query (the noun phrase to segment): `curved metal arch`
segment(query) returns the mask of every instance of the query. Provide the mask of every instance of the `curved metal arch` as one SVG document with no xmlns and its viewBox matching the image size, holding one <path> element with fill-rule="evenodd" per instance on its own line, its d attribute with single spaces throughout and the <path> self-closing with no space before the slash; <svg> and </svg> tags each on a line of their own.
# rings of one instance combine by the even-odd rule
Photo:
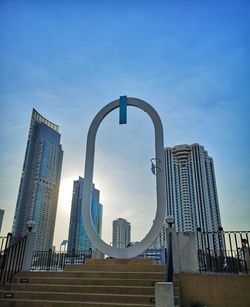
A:
<svg viewBox="0 0 250 307">
<path fill-rule="evenodd" d="M 117 248 L 110 246 L 99 237 L 94 229 L 91 214 L 91 193 L 93 178 L 94 163 L 95 147 L 95 143 L 97 131 L 102 121 L 110 112 L 119 107 L 119 99 L 112 101 L 101 109 L 97 114 L 93 120 L 88 131 L 86 151 L 83 196 L 83 216 L 84 226 L 88 236 L 91 241 L 96 248 L 103 253 L 116 258 L 131 258 L 136 256 L 145 251 L 155 241 L 163 226 L 166 214 L 166 187 L 165 164 L 162 122 L 158 114 L 153 107 L 144 101 L 136 98 L 127 98 L 127 105 L 136 107 L 146 112 L 150 117 L 153 123 L 155 132 L 155 147 L 156 167 L 159 167 L 162 171 L 156 173 L 157 201 L 157 208 L 155 218 L 152 227 L 142 241 L 130 247 L 124 248 Z"/>
</svg>

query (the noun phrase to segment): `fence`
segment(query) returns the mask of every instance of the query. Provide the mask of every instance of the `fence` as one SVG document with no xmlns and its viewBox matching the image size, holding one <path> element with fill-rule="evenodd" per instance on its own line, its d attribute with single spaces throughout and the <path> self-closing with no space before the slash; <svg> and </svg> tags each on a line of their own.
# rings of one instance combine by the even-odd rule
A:
<svg viewBox="0 0 250 307">
<path fill-rule="evenodd" d="M 8 236 L 4 239 L 2 239 L 1 243 L 0 264 L 0 284 L 3 284 L 10 280 L 10 283 L 12 278 L 20 269 L 21 271 L 22 266 L 25 248 L 26 244 L 27 236 L 25 236 L 17 240 L 13 243 L 11 243 L 12 239 L 12 234 L 8 234 Z M 4 245 L 4 249 L 2 249 L 2 244 Z"/>
<path fill-rule="evenodd" d="M 200 272 L 209 271 L 209 272 L 232 273 L 237 273 L 248 274 L 250 269 L 249 256 L 249 243 L 250 231 L 227 231 L 209 232 L 205 232 L 197 231 L 197 252 L 198 256 L 199 268 Z"/>
<path fill-rule="evenodd" d="M 69 252 L 55 252 L 50 249 L 49 251 L 34 251 L 32 256 L 32 260 L 31 271 L 59 271 L 63 270 L 65 265 L 68 264 L 84 264 L 86 259 L 92 257 L 92 250 L 75 251 Z"/>
</svg>

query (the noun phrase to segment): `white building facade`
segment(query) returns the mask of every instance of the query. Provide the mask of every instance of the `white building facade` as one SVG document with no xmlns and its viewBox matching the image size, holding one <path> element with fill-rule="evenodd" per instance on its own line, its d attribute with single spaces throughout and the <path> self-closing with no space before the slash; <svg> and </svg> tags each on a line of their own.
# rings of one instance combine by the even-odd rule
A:
<svg viewBox="0 0 250 307">
<path fill-rule="evenodd" d="M 119 218 L 113 221 L 113 231 L 112 246 L 118 248 L 124 248 L 128 246 L 128 245 L 131 241 L 131 224 L 126 220 L 122 218 Z"/>
<path fill-rule="evenodd" d="M 172 148 L 165 148 L 166 165 L 167 187 L 167 199 L 168 205 L 167 214 L 175 216 L 175 226 L 177 231 L 185 232 L 186 231 L 195 231 L 199 226 L 202 231 L 218 231 L 218 228 L 221 227 L 221 222 L 218 199 L 217 192 L 213 159 L 208 154 L 204 147 L 198 144 L 185 145 L 178 145 Z"/>
<path fill-rule="evenodd" d="M 174 226 L 177 232 L 196 232 L 199 227 L 202 232 L 213 231 L 217 231 L 221 226 L 221 222 L 214 167 L 213 160 L 202 145 L 196 143 L 191 145 L 186 144 L 165 148 L 166 170 L 167 198 L 167 215 L 173 215 L 175 220 Z M 165 232 L 163 229 L 155 243 L 158 246 L 162 244 L 165 245 Z"/>
</svg>

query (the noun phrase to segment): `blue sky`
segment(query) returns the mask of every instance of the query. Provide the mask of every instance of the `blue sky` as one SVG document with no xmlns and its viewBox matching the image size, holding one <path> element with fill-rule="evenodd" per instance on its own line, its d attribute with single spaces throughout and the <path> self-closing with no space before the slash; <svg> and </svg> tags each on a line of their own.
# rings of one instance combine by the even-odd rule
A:
<svg viewBox="0 0 250 307">
<path fill-rule="evenodd" d="M 32 108 L 34 107 L 43 115 L 60 126 L 64 156 L 55 235 L 56 244 L 67 237 L 73 181 L 84 173 L 85 142 L 88 128 L 95 114 L 106 104 L 122 95 L 140 98 L 150 103 L 158 112 L 163 122 L 166 146 L 197 143 L 203 144 L 214 160 L 222 221 L 224 229 L 250 229 L 250 201 L 250 137 L 249 36 L 249 2 L 241 0 L 233 1 L 148 1 L 44 1 L 2 0 L 0 6 L 0 137 L 1 175 L 0 179 L 1 207 L 6 210 L 2 234 L 10 230 L 14 212 Z M 111 220 L 120 216 L 132 222 L 132 238 L 139 241 L 148 232 L 155 214 L 155 179 L 150 172 L 150 160 L 154 155 L 153 127 L 148 117 L 141 111 L 129 107 L 128 125 L 119 127 L 117 111 L 110 114 L 103 123 L 98 133 L 95 170 L 95 185 L 101 192 L 101 201 L 104 207 L 103 237 L 108 243 L 111 239 Z"/>
</svg>

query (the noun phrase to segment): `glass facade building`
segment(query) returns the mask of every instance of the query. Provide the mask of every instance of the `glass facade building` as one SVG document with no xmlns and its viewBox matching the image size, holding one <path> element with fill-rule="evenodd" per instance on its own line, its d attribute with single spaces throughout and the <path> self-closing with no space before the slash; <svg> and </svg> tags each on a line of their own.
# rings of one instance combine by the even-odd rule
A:
<svg viewBox="0 0 250 307">
<path fill-rule="evenodd" d="M 75 251 L 93 249 L 91 250 L 95 250 L 95 246 L 91 242 L 88 237 L 84 227 L 82 212 L 83 206 L 83 193 L 84 179 L 80 176 L 78 180 L 74 181 L 73 188 L 71 211 L 69 230 L 68 239 L 68 251 L 72 252 L 73 248 Z M 102 226 L 103 206 L 100 204 L 99 199 L 100 194 L 99 190 L 95 189 L 95 185 L 93 183 L 92 190 L 91 209 L 91 213 L 93 224 L 97 234 L 101 237 L 102 233 Z"/>
<path fill-rule="evenodd" d="M 63 153 L 60 143 L 60 135 L 58 126 L 49 121 L 33 109 L 30 126 L 24 161 L 19 190 L 13 224 L 12 232 L 15 237 L 22 236 L 27 232 L 26 224 L 28 220 L 34 220 L 36 224 L 33 231 L 36 233 L 35 246 L 35 250 L 47 250 L 52 247 L 54 232 L 61 172 Z"/>
</svg>

